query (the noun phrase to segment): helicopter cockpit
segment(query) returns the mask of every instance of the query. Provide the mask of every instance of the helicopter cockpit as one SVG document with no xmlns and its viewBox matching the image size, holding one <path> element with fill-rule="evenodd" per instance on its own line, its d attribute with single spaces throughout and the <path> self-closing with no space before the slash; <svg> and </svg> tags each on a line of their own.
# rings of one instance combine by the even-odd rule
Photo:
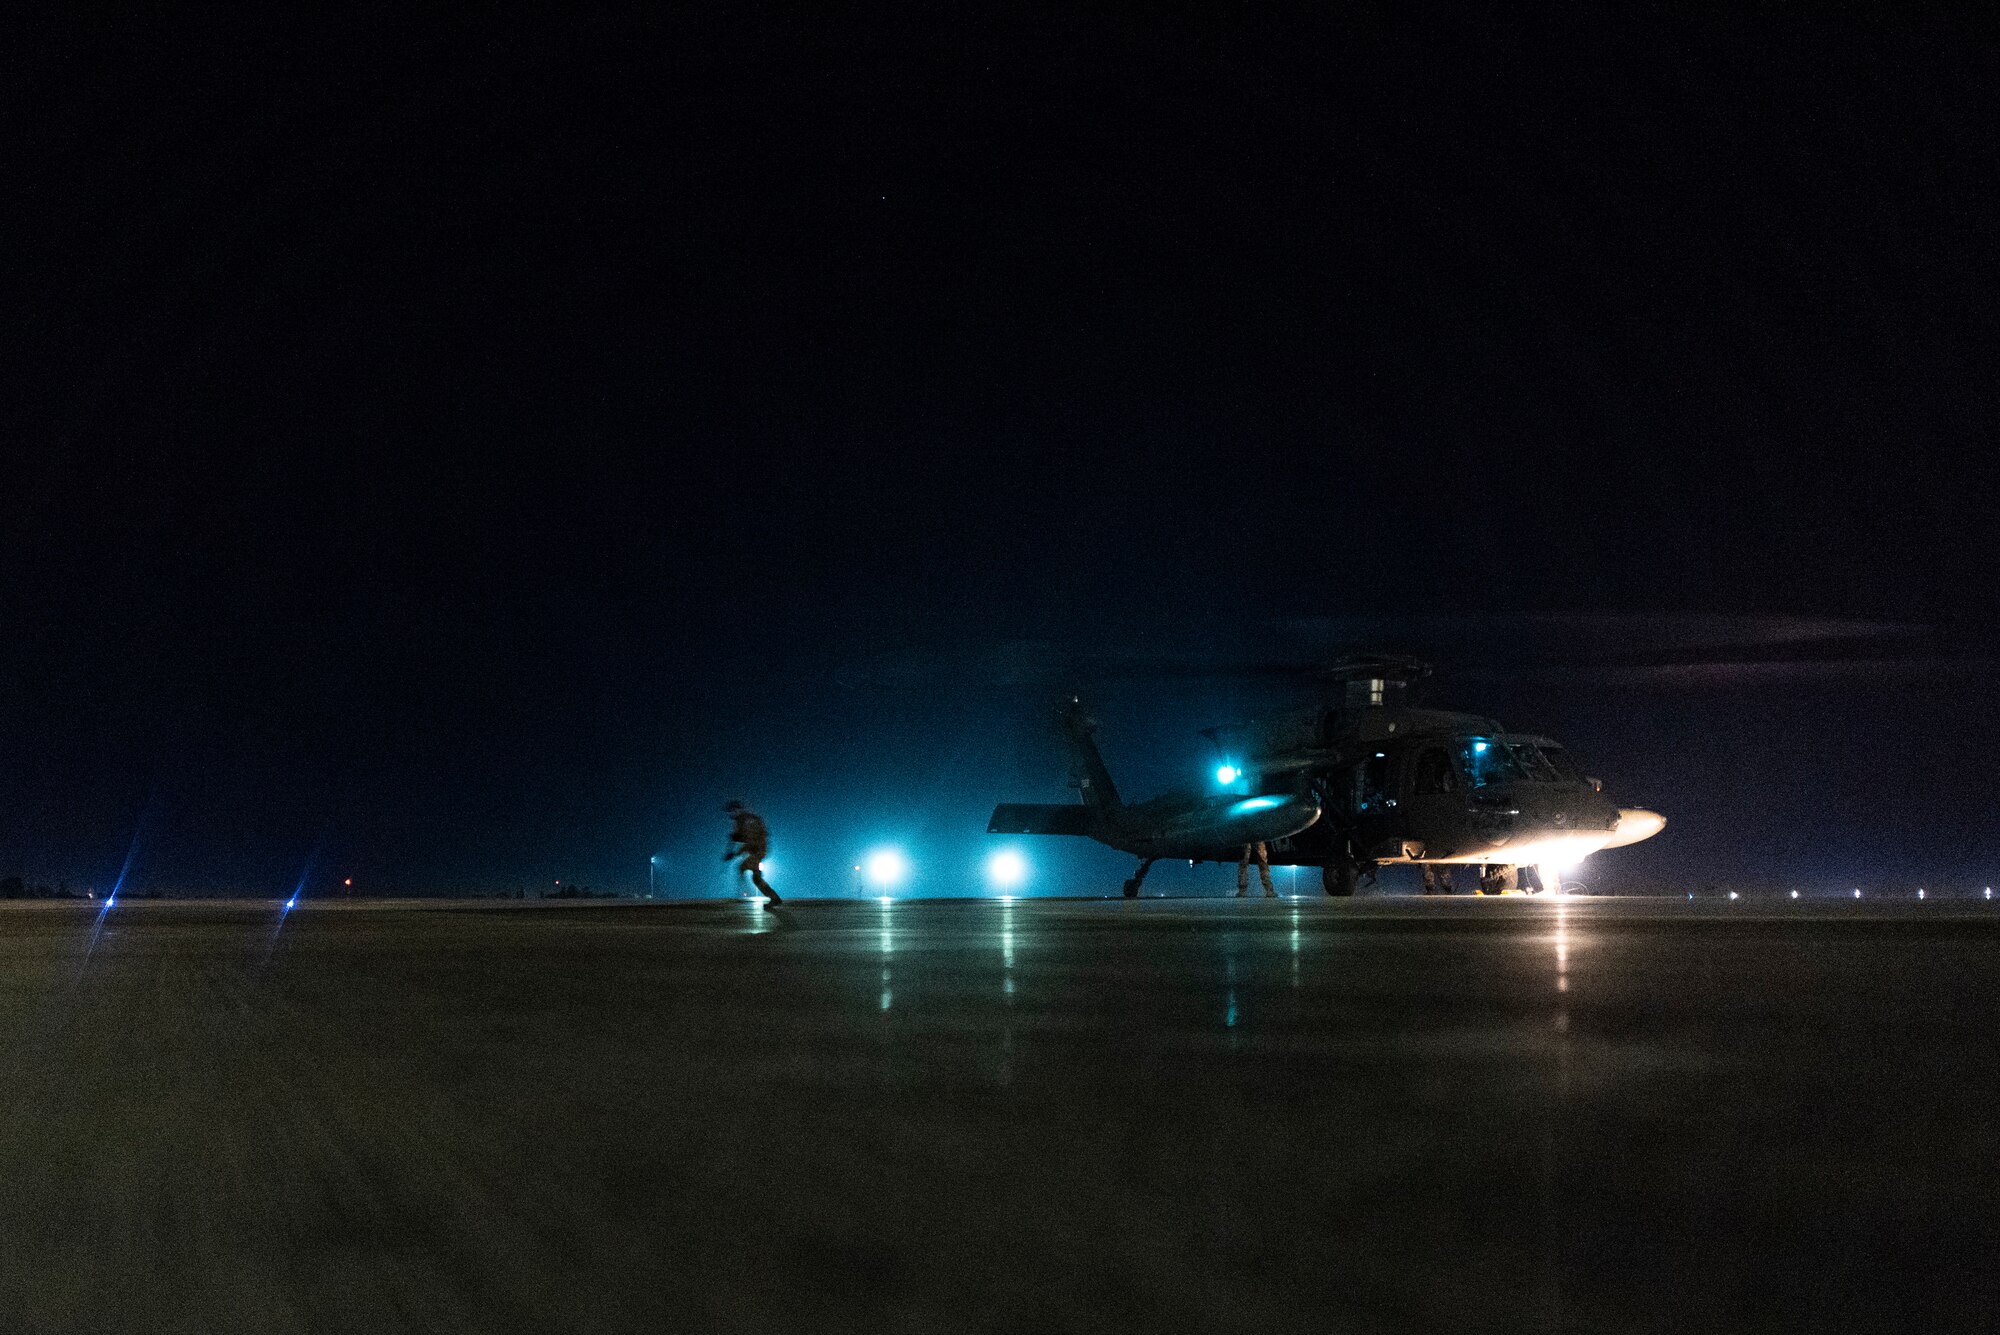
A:
<svg viewBox="0 0 2000 1335">
<path fill-rule="evenodd" d="M 1417 739 L 1373 754 L 1363 766 L 1358 807 L 1365 812 L 1397 807 L 1398 787 L 1403 798 L 1439 797 L 1512 784 L 1585 785 L 1589 783 L 1564 747 L 1548 739 L 1534 736 L 1485 734 Z M 1413 758 L 1397 766 L 1394 751 L 1414 752 Z M 1403 769 L 1403 783 L 1395 782 L 1394 770 Z"/>
<path fill-rule="evenodd" d="M 1355 845 L 1375 860 L 1511 861 L 1521 848 L 1539 849 L 1555 840 L 1567 846 L 1594 832 L 1615 830 L 1619 813 L 1583 773 L 1565 747 L 1547 737 L 1485 729 L 1453 729 L 1383 743 L 1359 766 L 1353 804 Z"/>
<path fill-rule="evenodd" d="M 1587 782 L 1565 748 L 1545 738 L 1526 736 L 1469 736 L 1457 740 L 1457 770 L 1471 790 L 1507 781 L 1580 784 Z M 1417 782 L 1419 791 L 1423 791 L 1426 760 L 1419 758 Z M 1431 788 L 1435 792 L 1449 791 L 1444 788 Z"/>
</svg>

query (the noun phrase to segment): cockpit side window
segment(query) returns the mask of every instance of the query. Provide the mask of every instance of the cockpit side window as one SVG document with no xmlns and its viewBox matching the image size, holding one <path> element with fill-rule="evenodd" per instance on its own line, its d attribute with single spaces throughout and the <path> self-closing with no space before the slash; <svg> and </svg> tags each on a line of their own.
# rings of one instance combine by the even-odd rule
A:
<svg viewBox="0 0 2000 1335">
<path fill-rule="evenodd" d="M 1558 746 L 1544 744 L 1537 748 L 1545 761 L 1553 768 L 1560 779 L 1571 782 L 1582 782 L 1583 775 L 1565 748 Z"/>
<path fill-rule="evenodd" d="M 1473 737 L 1462 740 L 1459 749 L 1460 769 L 1470 787 L 1476 789 L 1493 783 L 1517 780 L 1523 777 L 1508 748 L 1496 739 Z"/>
<path fill-rule="evenodd" d="M 1416 796 L 1449 794 L 1457 788 L 1449 753 L 1444 747 L 1430 747 L 1421 752 L 1416 765 L 1412 792 Z"/>
<path fill-rule="evenodd" d="M 1556 782 L 1559 777 L 1555 769 L 1534 744 L 1523 742 L 1509 743 L 1509 748 L 1525 776 L 1533 782 Z"/>
</svg>

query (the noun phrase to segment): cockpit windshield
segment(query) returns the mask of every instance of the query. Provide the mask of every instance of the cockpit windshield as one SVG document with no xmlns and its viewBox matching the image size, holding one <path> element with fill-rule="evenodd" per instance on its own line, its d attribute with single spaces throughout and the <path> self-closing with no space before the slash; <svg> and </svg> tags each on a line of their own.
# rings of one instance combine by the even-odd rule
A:
<svg viewBox="0 0 2000 1335">
<path fill-rule="evenodd" d="M 1458 752 L 1459 767 L 1469 787 L 1476 789 L 1498 782 L 1523 781 L 1542 783 L 1581 782 L 1581 774 L 1565 749 L 1547 742 L 1491 737 L 1470 737 L 1460 740 Z"/>
<path fill-rule="evenodd" d="M 1505 744 L 1494 738 L 1471 737 L 1462 740 L 1459 749 L 1460 767 L 1469 787 L 1475 789 L 1494 783 L 1521 779 L 1523 775 L 1511 751 Z"/>
</svg>

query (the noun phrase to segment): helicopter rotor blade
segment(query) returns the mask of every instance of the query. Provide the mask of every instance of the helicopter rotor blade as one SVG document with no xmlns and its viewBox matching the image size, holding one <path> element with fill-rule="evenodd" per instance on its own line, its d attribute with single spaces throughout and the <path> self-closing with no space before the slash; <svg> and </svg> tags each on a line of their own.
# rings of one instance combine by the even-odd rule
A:
<svg viewBox="0 0 2000 1335">
<path fill-rule="evenodd" d="M 1217 681 L 1322 689 L 1368 674 L 1408 683 L 1435 669 L 1442 682 L 1467 685 L 1542 684 L 1650 689 L 1712 689 L 1763 685 L 1949 679 L 2000 670 L 2000 631 L 1798 616 L 1619 613 L 1290 618 L 1230 636 L 1173 633 L 1136 635 L 1123 643 L 1067 643 L 1047 638 L 971 640 L 853 655 L 833 673 L 847 689 L 922 690 L 949 683 L 1002 690 L 1083 691 L 1123 682 L 1198 683 Z"/>
<path fill-rule="evenodd" d="M 1916 624 L 1790 616 L 1643 614 L 1483 614 L 1408 618 L 1304 618 L 1285 622 L 1285 631 L 1325 653 L 1360 643 L 1392 643 L 1430 654 L 1448 681 L 1484 685 L 1525 682 L 1653 688 L 1735 687 L 1767 684 L 1913 679 L 1979 674 L 2000 666 L 2000 647 L 1992 635 Z"/>
</svg>

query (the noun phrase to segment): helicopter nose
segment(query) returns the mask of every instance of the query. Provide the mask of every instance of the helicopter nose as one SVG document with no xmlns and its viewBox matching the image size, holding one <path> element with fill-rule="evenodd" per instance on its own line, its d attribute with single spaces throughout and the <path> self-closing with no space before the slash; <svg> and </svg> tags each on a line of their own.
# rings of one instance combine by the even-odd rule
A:
<svg viewBox="0 0 2000 1335">
<path fill-rule="evenodd" d="M 1622 808 L 1619 812 L 1619 819 L 1611 838 L 1603 847 L 1610 848 L 1624 847 L 1644 840 L 1660 832 L 1666 822 L 1664 815 L 1646 809 Z"/>
</svg>

